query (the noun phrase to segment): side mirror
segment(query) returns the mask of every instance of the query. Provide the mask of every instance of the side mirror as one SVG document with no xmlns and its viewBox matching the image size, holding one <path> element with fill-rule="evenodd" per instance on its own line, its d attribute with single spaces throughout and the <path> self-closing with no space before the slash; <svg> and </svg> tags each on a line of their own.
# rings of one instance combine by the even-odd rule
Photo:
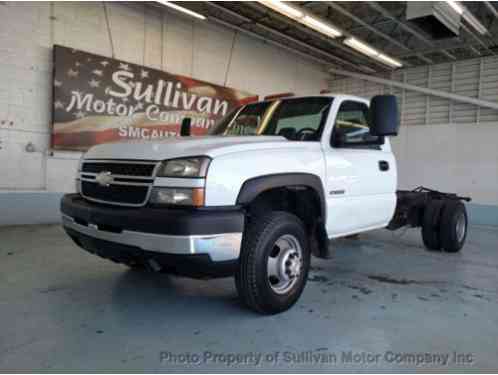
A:
<svg viewBox="0 0 498 375">
<path fill-rule="evenodd" d="M 392 95 L 379 95 L 372 98 L 370 105 L 369 114 L 370 134 L 376 136 L 395 136 L 398 134 L 399 126 L 399 115 L 396 96 Z"/>
<path fill-rule="evenodd" d="M 182 120 L 180 132 L 180 136 L 190 136 L 191 132 L 191 123 L 192 119 L 188 117 L 186 117 Z"/>
</svg>

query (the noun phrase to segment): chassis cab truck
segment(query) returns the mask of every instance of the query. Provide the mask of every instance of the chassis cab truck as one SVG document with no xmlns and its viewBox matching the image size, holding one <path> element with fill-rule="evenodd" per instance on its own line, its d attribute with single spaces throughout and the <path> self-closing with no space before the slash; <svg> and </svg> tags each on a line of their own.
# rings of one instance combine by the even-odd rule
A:
<svg viewBox="0 0 498 375">
<path fill-rule="evenodd" d="M 105 144 L 91 148 L 81 159 L 76 179 L 77 193 L 63 196 L 61 207 L 63 228 L 78 246 L 101 257 L 133 267 L 199 278 L 234 276 L 238 295 L 248 307 L 261 313 L 271 314 L 286 310 L 296 302 L 305 287 L 312 256 L 329 258 L 328 240 L 380 228 L 396 229 L 402 226 L 422 227 L 422 236 L 427 249 L 458 252 L 464 244 L 467 230 L 467 215 L 461 197 L 422 188 L 411 191 L 397 191 L 397 168 L 388 138 L 398 133 L 398 113 L 395 96 L 377 96 L 370 101 L 352 96 L 328 95 L 282 98 L 245 105 L 231 112 L 202 137 L 179 137 L 156 141 Z"/>
</svg>

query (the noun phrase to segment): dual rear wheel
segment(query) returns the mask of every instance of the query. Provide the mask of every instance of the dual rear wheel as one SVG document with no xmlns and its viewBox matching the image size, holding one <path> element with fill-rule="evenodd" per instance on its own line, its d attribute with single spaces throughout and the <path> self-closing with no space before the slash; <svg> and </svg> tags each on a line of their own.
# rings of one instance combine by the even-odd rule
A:
<svg viewBox="0 0 498 375">
<path fill-rule="evenodd" d="M 459 252 L 464 245 L 467 233 L 468 219 L 464 204 L 458 200 L 432 200 L 427 206 L 424 213 L 422 228 L 422 238 L 427 249 L 437 251 L 442 249 L 447 252 Z"/>
</svg>

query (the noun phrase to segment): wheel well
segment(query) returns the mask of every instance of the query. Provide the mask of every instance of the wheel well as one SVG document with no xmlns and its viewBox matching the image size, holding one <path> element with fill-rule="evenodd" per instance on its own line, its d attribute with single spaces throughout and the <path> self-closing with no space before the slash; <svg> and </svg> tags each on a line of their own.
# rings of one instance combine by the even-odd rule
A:
<svg viewBox="0 0 498 375">
<path fill-rule="evenodd" d="M 313 254 L 318 257 L 326 257 L 327 245 L 327 237 L 324 224 L 324 215 L 319 194 L 316 190 L 308 186 L 287 186 L 272 188 L 264 191 L 259 194 L 250 202 L 246 206 L 249 220 L 260 217 L 269 211 L 285 211 L 293 214 L 300 218 L 303 222 L 310 240 L 311 249 Z"/>
</svg>

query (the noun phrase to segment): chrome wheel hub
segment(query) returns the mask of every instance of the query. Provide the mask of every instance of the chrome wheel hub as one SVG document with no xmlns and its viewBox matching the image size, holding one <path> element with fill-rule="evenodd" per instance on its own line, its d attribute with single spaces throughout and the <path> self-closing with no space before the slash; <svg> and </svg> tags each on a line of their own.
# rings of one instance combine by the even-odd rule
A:
<svg viewBox="0 0 498 375">
<path fill-rule="evenodd" d="M 283 235 L 276 241 L 268 259 L 267 268 L 268 280 L 271 287 L 274 292 L 280 294 L 286 293 L 293 288 L 302 272 L 302 251 L 301 246 L 297 238 L 291 235 Z"/>
</svg>

